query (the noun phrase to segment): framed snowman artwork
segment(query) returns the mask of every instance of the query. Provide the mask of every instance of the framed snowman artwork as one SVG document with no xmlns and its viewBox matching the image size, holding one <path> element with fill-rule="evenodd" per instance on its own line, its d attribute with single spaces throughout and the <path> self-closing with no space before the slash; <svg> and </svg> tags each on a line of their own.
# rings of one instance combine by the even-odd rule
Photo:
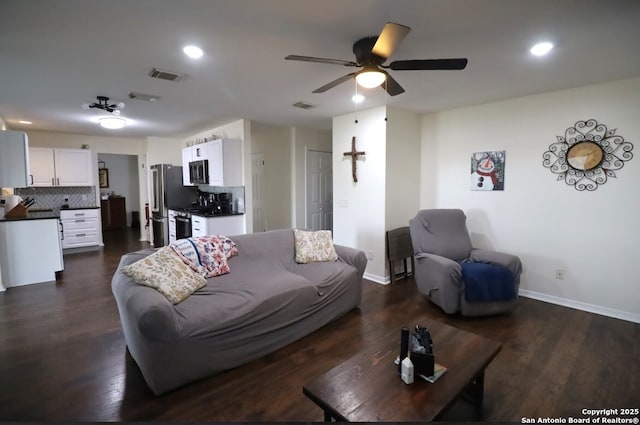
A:
<svg viewBox="0 0 640 425">
<path fill-rule="evenodd" d="M 476 152 L 471 155 L 471 164 L 470 189 L 476 191 L 483 191 L 504 190 L 505 150 L 501 151 L 494 151 Z"/>
</svg>

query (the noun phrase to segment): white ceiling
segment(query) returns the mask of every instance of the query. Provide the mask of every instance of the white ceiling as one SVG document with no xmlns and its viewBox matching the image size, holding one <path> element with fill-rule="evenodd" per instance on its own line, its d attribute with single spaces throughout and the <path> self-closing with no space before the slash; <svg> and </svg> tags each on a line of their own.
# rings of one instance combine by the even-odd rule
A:
<svg viewBox="0 0 640 425">
<path fill-rule="evenodd" d="M 388 20 L 406 25 L 413 29 L 389 60 L 467 57 L 470 63 L 464 71 L 390 71 L 407 92 L 391 98 L 381 89 L 362 91 L 368 98 L 358 108 L 365 109 L 385 103 L 410 110 L 428 112 L 640 75 L 640 0 L 399 0 L 63 0 L 1 0 L 0 5 L 0 115 L 11 128 L 56 131 L 96 135 L 182 137 L 241 117 L 274 125 L 330 128 L 332 117 L 356 110 L 350 99 L 356 86 L 350 81 L 319 95 L 311 91 L 355 69 L 334 65 L 287 61 L 282 58 L 289 54 L 353 60 L 352 44 L 362 37 L 377 35 Z M 82 104 L 96 101 L 98 94 L 127 103 L 122 115 L 131 121 L 124 130 L 104 130 L 92 121 L 105 113 L 82 109 Z M 187 74 L 187 78 L 177 83 L 147 77 L 152 66 Z M 547 38 L 557 45 L 547 58 L 534 58 L 527 52 L 531 44 Z M 185 44 L 198 44 L 206 54 L 199 62 L 185 57 L 181 50 Z M 156 103 L 127 99 L 131 90 L 160 97 Z M 305 111 L 291 107 L 300 100 L 316 106 Z M 32 120 L 32 126 L 18 125 L 18 120 Z"/>
</svg>

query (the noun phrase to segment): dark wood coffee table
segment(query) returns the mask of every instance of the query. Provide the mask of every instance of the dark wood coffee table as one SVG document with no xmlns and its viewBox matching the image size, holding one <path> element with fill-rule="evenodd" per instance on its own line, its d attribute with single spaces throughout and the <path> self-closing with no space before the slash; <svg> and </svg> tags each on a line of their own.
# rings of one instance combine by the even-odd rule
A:
<svg viewBox="0 0 640 425">
<path fill-rule="evenodd" d="M 481 411 L 485 369 L 502 348 L 500 343 L 444 324 L 422 318 L 411 324 L 410 329 L 417 324 L 425 326 L 431 331 L 436 361 L 449 369 L 433 384 L 416 377 L 414 384 L 407 385 L 400 378 L 393 360 L 399 355 L 400 329 L 386 337 L 378 349 L 364 350 L 303 386 L 303 393 L 323 410 L 325 421 L 373 422 L 378 421 L 401 421 L 418 422 L 434 420 L 459 397 L 464 397 L 476 404 L 478 416 Z"/>
</svg>

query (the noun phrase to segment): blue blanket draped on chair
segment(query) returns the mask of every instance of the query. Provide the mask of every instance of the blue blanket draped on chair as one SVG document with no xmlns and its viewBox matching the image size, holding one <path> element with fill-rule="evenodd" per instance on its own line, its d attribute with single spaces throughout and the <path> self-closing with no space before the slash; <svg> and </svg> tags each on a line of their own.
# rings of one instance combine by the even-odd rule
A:
<svg viewBox="0 0 640 425">
<path fill-rule="evenodd" d="M 515 291 L 514 279 L 510 271 L 503 267 L 488 263 L 476 262 L 465 262 L 461 263 L 463 279 L 465 283 L 465 299 L 470 302 L 481 301 L 503 301 L 515 299 L 517 295 Z"/>
</svg>

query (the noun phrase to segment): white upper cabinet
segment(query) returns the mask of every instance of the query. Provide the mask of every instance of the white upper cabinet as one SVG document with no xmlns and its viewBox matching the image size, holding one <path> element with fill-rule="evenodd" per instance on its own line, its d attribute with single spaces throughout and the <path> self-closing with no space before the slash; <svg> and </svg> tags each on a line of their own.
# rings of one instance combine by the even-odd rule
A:
<svg viewBox="0 0 640 425">
<path fill-rule="evenodd" d="M 29 147 L 30 177 L 30 186 L 55 186 L 55 166 L 53 152 L 52 148 L 43 148 Z"/>
<path fill-rule="evenodd" d="M 94 186 L 93 179 L 91 151 L 83 149 L 69 149 L 45 148 L 29 147 L 29 153 L 30 169 L 31 177 L 30 186 Z"/>
<path fill-rule="evenodd" d="M 0 187 L 27 187 L 29 183 L 28 143 L 28 138 L 25 132 L 11 131 L 4 131 L 0 130 Z"/>
<path fill-rule="evenodd" d="M 192 160 L 192 152 L 191 147 L 187 147 L 182 149 L 182 160 L 183 186 L 193 186 L 190 180 L 190 175 L 189 164 Z"/>
<path fill-rule="evenodd" d="M 225 165 L 223 155 L 223 140 L 216 140 L 206 143 L 206 153 L 209 164 L 209 185 L 214 186 L 225 186 L 224 177 L 224 169 Z"/>
<path fill-rule="evenodd" d="M 91 155 L 91 151 L 83 149 L 54 149 L 55 166 L 57 182 L 58 186 L 90 186 L 94 184 L 93 179 Z"/>
</svg>

